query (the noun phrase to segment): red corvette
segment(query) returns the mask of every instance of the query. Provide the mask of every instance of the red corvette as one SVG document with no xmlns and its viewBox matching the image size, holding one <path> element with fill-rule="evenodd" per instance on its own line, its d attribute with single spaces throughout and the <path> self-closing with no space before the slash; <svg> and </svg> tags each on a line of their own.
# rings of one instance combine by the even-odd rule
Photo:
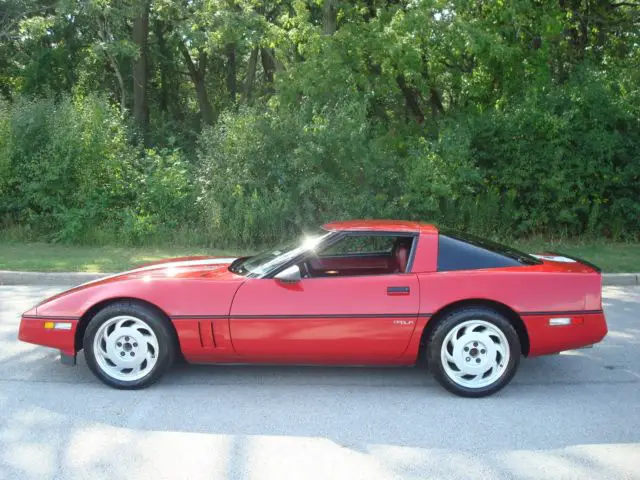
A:
<svg viewBox="0 0 640 480">
<path fill-rule="evenodd" d="M 145 387 L 159 379 L 179 354 L 194 363 L 269 363 L 367 365 L 414 365 L 424 359 L 440 384 L 455 394 L 472 397 L 488 396 L 506 385 L 514 377 L 521 355 L 536 356 L 587 346 L 601 341 L 608 331 L 601 303 L 601 276 L 599 270 L 587 262 L 556 254 L 531 255 L 481 239 L 419 223 L 396 221 L 352 221 L 327 224 L 316 235 L 307 235 L 299 242 L 251 257 L 237 258 L 192 257 L 159 262 L 79 286 L 46 300 L 22 315 L 19 340 L 60 349 L 63 363 L 74 364 L 78 350 L 84 349 L 87 363 L 97 377 L 110 386 L 127 389 Z"/>
</svg>

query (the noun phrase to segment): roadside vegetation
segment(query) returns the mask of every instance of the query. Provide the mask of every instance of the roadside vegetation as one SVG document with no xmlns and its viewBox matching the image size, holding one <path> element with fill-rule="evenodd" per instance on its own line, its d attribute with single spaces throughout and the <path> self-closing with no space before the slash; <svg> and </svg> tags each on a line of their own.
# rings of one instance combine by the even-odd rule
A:
<svg viewBox="0 0 640 480">
<path fill-rule="evenodd" d="M 551 239 L 612 271 L 637 268 L 640 215 L 640 9 L 631 2 L 517 0 L 513 2 L 340 0 L 80 1 L 7 0 L 0 23 L 0 230 L 0 268 L 116 270 L 148 258 L 213 249 L 256 250 L 326 221 L 350 218 L 402 218 L 429 221 L 510 243 L 525 243 L 531 238 Z M 43 242 L 20 249 L 19 242 Z M 180 245 L 156 250 L 148 245 Z"/>
<path fill-rule="evenodd" d="M 47 243 L 14 243 L 0 242 L 0 270 L 56 272 L 118 272 L 150 262 L 168 258 L 194 255 L 233 256 L 250 255 L 257 252 L 253 250 L 223 250 L 199 247 L 170 246 L 154 247 L 73 246 Z M 602 268 L 605 273 L 628 272 L 640 272 L 640 243 L 597 242 L 593 243 L 551 242 L 540 240 L 534 240 L 512 244 L 525 252 L 533 253 L 547 251 L 556 251 L 585 259 Z"/>
<path fill-rule="evenodd" d="M 93 273 L 104 272 L 119 272 L 154 261 L 173 257 L 209 255 L 216 256 L 224 256 L 237 255 L 244 252 L 232 252 L 220 250 L 191 247 L 117 247 L 103 246 L 99 247 L 83 246 L 73 246 L 44 243 L 0 243 L 0 269 L 19 271 L 64 272 L 89 272 Z"/>
</svg>

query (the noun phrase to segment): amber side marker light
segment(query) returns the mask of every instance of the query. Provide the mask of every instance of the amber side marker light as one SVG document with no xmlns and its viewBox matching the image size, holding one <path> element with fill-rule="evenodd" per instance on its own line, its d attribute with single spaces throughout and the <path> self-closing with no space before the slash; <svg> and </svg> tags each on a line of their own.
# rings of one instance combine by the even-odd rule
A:
<svg viewBox="0 0 640 480">
<path fill-rule="evenodd" d="M 71 330 L 72 326 L 73 325 L 69 322 L 56 322 L 48 321 L 44 323 L 44 328 L 48 330 Z"/>
</svg>

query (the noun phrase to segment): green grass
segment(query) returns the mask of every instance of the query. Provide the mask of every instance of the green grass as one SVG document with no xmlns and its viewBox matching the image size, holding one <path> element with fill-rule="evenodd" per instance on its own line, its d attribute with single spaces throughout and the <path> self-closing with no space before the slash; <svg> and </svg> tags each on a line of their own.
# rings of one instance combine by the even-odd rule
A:
<svg viewBox="0 0 640 480">
<path fill-rule="evenodd" d="M 56 272 L 119 272 L 152 261 L 167 258 L 191 255 L 238 255 L 238 252 L 227 251 L 193 247 L 143 247 L 139 248 L 127 247 L 95 246 L 96 247 L 56 245 L 41 243 L 0 243 L 0 270 Z"/>
<path fill-rule="evenodd" d="M 119 272 L 150 261 L 178 256 L 195 255 L 225 255 L 236 256 L 247 252 L 228 250 L 218 250 L 194 247 L 103 247 L 72 246 L 38 243 L 0 243 L 0 270 L 59 272 L 77 271 L 82 272 Z M 551 242 L 538 239 L 528 241 L 512 242 L 514 246 L 524 251 L 532 253 L 547 251 L 556 251 L 583 258 L 601 267 L 604 272 L 640 272 L 640 243 L 571 242 L 567 241 Z"/>
<path fill-rule="evenodd" d="M 527 241 L 514 242 L 512 246 L 529 253 L 537 253 L 545 251 L 553 251 L 575 256 L 588 261 L 598 266 L 606 273 L 633 273 L 640 272 L 640 243 L 608 243 L 603 241 L 595 242 L 576 242 L 562 241 L 552 242 L 538 239 Z"/>
</svg>

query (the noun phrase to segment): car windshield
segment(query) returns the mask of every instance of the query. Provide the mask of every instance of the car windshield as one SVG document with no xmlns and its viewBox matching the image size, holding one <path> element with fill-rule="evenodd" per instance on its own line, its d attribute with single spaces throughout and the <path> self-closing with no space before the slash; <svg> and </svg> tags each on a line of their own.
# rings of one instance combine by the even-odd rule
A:
<svg viewBox="0 0 640 480">
<path fill-rule="evenodd" d="M 313 249 L 328 236 L 332 234 L 329 232 L 323 232 L 312 234 L 304 234 L 301 239 L 284 245 L 284 246 L 260 253 L 255 256 L 240 258 L 233 262 L 229 267 L 232 272 L 240 275 L 244 275 L 252 277 L 261 277 L 268 274 L 303 253 Z"/>
</svg>

